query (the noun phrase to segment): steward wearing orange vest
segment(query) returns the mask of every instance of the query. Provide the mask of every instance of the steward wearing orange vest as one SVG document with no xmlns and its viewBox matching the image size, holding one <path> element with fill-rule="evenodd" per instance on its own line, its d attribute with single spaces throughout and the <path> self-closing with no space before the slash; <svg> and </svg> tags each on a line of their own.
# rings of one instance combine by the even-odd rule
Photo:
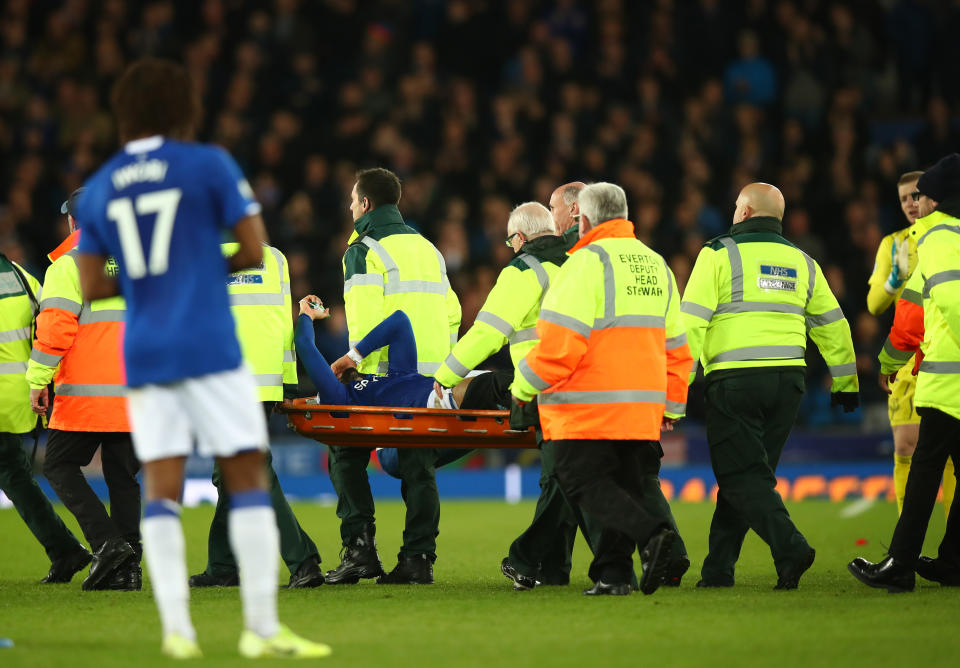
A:
<svg viewBox="0 0 960 668">
<path fill-rule="evenodd" d="M 32 408 L 39 413 L 45 413 L 48 406 L 47 385 L 53 380 L 55 395 L 43 470 L 55 492 L 76 518 L 94 554 L 90 571 L 82 586 L 83 590 L 110 589 L 128 590 L 141 589 L 140 551 L 140 489 L 135 475 L 140 467 L 133 450 L 126 410 L 125 377 L 120 353 L 126 306 L 121 296 L 87 303 L 81 298 L 78 268 L 73 255 L 81 233 L 72 214 L 80 189 L 65 202 L 60 212 L 67 214 L 71 233 L 65 241 L 48 256 L 52 263 L 45 274 L 45 287 L 27 372 Z M 89 465 L 98 447 L 111 503 L 110 515 L 82 475 L 81 467 Z M 117 266 L 111 260 L 106 271 Z"/>
<path fill-rule="evenodd" d="M 669 554 L 676 537 L 658 482 L 662 451 L 659 440 L 662 423 L 670 426 L 685 413 L 687 376 L 693 364 L 679 316 L 679 299 L 673 275 L 663 258 L 634 237 L 634 226 L 627 218 L 626 194 L 619 186 L 601 182 L 582 189 L 579 198 L 581 236 L 544 299 L 537 325 L 538 343 L 519 364 L 511 392 L 519 403 L 537 396 L 544 438 L 555 443 L 556 471 L 563 491 L 580 510 L 591 515 L 604 530 L 604 539 L 597 545 L 589 576 L 597 582 L 587 595 L 625 595 L 631 593 L 632 553 L 638 547 L 642 549 L 641 591 L 650 595 L 662 584 L 669 568 Z M 650 503 L 646 495 L 656 496 L 657 503 Z"/>
</svg>

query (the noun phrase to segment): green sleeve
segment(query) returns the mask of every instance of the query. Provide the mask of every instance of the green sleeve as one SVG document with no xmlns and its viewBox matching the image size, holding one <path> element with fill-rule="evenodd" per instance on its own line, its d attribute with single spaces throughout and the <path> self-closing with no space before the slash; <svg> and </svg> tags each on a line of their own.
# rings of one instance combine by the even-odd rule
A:
<svg viewBox="0 0 960 668">
<path fill-rule="evenodd" d="M 700 252 L 688 280 L 680 307 L 682 321 L 686 331 L 690 353 L 694 361 L 689 378 L 690 384 L 694 381 L 698 364 L 702 353 L 706 332 L 719 301 L 718 291 L 719 279 L 717 267 L 717 252 L 705 246 Z"/>
<path fill-rule="evenodd" d="M 540 298 L 539 284 L 530 280 L 520 269 L 509 265 L 502 272 L 469 330 L 455 346 L 434 377 L 443 385 L 450 388 L 464 378 L 466 374 L 505 345 L 513 333 L 520 328 L 524 319 L 537 304 Z"/>
<path fill-rule="evenodd" d="M 856 365 L 856 359 L 850 327 L 818 264 L 814 262 L 814 269 L 816 273 L 813 292 L 806 308 L 805 314 L 809 336 L 817 346 L 828 366 L 832 380 L 831 392 L 857 392 L 859 388 Z"/>
</svg>

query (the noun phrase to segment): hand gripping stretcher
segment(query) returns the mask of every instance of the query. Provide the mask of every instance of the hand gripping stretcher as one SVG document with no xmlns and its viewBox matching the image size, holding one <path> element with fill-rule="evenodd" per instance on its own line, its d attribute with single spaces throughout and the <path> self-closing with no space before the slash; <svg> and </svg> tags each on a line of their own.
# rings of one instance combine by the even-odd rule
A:
<svg viewBox="0 0 960 668">
<path fill-rule="evenodd" d="M 509 428 L 509 411 L 485 410 L 448 410 L 424 408 L 407 408 L 323 405 L 312 398 L 296 399 L 280 408 L 296 431 L 303 436 L 334 446 L 377 447 L 434 447 L 476 449 L 481 448 L 536 448 L 534 429 L 516 430 Z"/>
</svg>

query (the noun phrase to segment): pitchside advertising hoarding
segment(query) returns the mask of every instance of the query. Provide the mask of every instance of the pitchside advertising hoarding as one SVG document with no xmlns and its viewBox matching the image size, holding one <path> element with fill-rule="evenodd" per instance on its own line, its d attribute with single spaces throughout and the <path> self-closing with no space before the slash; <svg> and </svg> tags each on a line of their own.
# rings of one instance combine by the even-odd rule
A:
<svg viewBox="0 0 960 668">
<path fill-rule="evenodd" d="M 786 500 L 797 501 L 814 499 L 837 502 L 852 499 L 893 500 L 892 445 L 888 434 L 864 434 L 853 432 L 797 432 L 789 439 L 777 470 L 777 489 Z M 539 468 L 535 451 L 530 450 L 503 450 L 494 457 L 504 463 L 490 468 L 489 457 L 475 453 L 437 471 L 438 488 L 442 497 L 464 499 L 504 499 L 511 502 L 536 498 L 539 492 Z M 666 434 L 662 442 L 665 454 L 661 476 L 662 488 L 667 499 L 685 502 L 715 501 L 717 488 L 709 460 L 709 450 L 702 430 L 689 428 L 681 432 Z M 333 503 L 336 497 L 327 472 L 327 449 L 317 442 L 291 435 L 276 438 L 272 444 L 274 464 L 284 490 L 289 498 Z M 188 463 L 188 478 L 184 492 L 184 505 L 194 505 L 216 501 L 217 492 L 210 482 L 212 460 L 192 457 Z M 375 454 L 371 458 L 371 489 L 378 498 L 400 498 L 400 481 L 381 472 Z M 97 459 L 87 470 L 96 493 L 106 500 L 106 488 L 100 476 L 99 463 Z M 42 475 L 37 479 L 50 497 L 57 500 Z M 10 506 L 9 501 L 0 493 L 0 507 Z"/>
</svg>

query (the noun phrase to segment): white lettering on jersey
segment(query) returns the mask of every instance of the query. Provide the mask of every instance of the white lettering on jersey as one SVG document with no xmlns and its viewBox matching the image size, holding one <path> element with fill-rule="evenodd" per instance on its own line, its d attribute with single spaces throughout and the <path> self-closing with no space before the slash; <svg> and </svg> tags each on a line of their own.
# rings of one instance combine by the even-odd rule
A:
<svg viewBox="0 0 960 668">
<path fill-rule="evenodd" d="M 168 162 L 157 159 L 150 159 L 129 164 L 111 173 L 111 179 L 116 190 L 121 190 L 132 184 L 142 182 L 163 182 L 168 168 Z"/>
</svg>

